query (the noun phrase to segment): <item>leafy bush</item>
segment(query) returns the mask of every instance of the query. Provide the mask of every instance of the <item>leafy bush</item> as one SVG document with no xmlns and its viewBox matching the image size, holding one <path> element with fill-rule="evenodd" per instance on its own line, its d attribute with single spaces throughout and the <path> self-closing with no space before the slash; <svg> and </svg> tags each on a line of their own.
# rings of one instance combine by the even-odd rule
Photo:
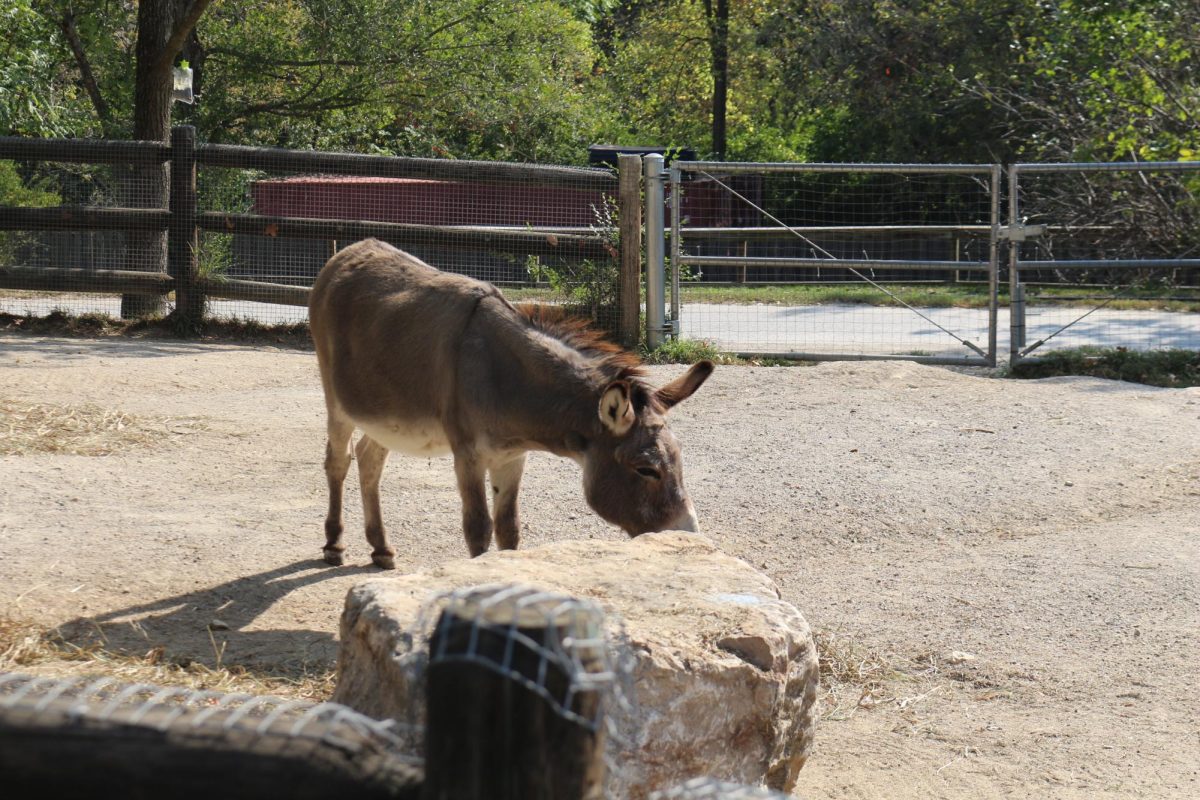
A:
<svg viewBox="0 0 1200 800">
<path fill-rule="evenodd" d="M 60 195 L 44 188 L 37 180 L 28 185 L 12 162 L 0 161 L 0 205 L 31 207 L 53 207 L 61 204 Z M 32 234 L 21 232 L 0 233 L 0 264 L 11 264 L 19 257 L 21 248 L 36 241 L 36 237 Z"/>
</svg>

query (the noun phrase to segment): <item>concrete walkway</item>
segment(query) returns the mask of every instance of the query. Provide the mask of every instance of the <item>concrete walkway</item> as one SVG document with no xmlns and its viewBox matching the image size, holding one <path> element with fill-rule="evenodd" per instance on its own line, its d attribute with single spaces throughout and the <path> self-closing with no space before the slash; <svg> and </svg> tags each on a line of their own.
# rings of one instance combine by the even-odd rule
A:
<svg viewBox="0 0 1200 800">
<path fill-rule="evenodd" d="M 791 352 L 842 355 L 912 355 L 973 356 L 974 352 L 954 339 L 954 335 L 971 342 L 986 351 L 988 345 L 987 310 L 951 308 L 918 309 L 928 320 L 906 308 L 845 304 L 798 306 L 713 304 L 684 304 L 681 312 L 683 337 L 710 341 L 719 349 L 734 352 L 786 353 Z M 1200 349 L 1200 314 L 1150 311 L 1123 311 L 1104 309 L 1094 311 L 1049 341 L 1040 351 L 1086 345 L 1148 349 L 1175 348 Z M 61 294 L 34 296 L 0 296 L 0 312 L 43 315 L 57 308 L 75 315 L 91 312 L 119 316 L 119 297 Z M 272 324 L 303 322 L 308 318 L 306 308 L 262 303 L 216 300 L 209 305 L 214 315 Z M 1055 306 L 1028 307 L 1026 343 L 1032 344 L 1088 313 L 1088 308 Z M 999 310 L 997 339 L 1000 359 L 1006 359 L 1009 348 L 1009 310 Z"/>
</svg>

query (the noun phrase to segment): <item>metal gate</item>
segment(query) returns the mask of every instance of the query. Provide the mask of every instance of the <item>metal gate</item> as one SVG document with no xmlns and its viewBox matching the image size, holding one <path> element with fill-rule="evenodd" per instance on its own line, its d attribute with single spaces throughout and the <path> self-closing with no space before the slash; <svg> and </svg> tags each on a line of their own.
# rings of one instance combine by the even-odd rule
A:
<svg viewBox="0 0 1200 800">
<path fill-rule="evenodd" d="M 669 285 L 656 288 L 651 267 L 647 288 L 648 331 L 651 347 L 668 335 L 707 340 L 720 349 L 744 356 L 820 360 L 905 359 L 942 364 L 995 365 L 997 346 L 997 306 L 1001 168 L 996 165 L 839 164 L 784 164 L 675 161 L 666 173 L 660 156 L 646 157 L 648 261 L 652 265 L 669 250 Z M 669 247 L 652 233 L 666 227 L 654 194 L 665 189 L 670 212 Z"/>
<path fill-rule="evenodd" d="M 1108 163 L 1014 164 L 1009 169 L 1009 292 L 1011 297 L 1010 364 L 1062 347 L 1200 350 L 1200 189 L 1200 162 L 1128 162 Z"/>
</svg>

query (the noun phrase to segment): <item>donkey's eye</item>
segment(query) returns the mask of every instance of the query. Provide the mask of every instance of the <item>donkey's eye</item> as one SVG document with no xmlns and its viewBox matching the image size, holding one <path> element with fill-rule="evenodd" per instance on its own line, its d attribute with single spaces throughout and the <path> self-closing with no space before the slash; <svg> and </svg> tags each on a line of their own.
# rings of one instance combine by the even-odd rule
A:
<svg viewBox="0 0 1200 800">
<path fill-rule="evenodd" d="M 640 475 L 649 479 L 657 480 L 661 480 L 661 473 L 657 468 L 646 466 L 641 466 L 636 468 L 636 472 Z"/>
</svg>

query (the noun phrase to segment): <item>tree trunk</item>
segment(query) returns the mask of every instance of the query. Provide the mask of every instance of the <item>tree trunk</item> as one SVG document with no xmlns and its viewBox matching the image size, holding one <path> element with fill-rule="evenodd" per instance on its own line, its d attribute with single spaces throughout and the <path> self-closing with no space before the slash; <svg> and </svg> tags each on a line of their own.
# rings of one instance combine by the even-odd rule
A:
<svg viewBox="0 0 1200 800">
<path fill-rule="evenodd" d="M 202 13 L 212 0 L 143 0 L 139 3 L 136 54 L 133 139 L 166 142 L 170 132 L 174 59 Z M 169 188 L 168 167 L 164 165 L 131 168 L 126 178 L 123 204 L 132 208 L 166 208 Z M 166 237 L 163 233 L 131 233 L 127 234 L 129 270 L 155 272 L 165 271 L 167 254 Z M 121 317 L 128 318 L 161 314 L 165 299 L 162 295 L 124 295 L 122 299 Z"/>
<path fill-rule="evenodd" d="M 709 30 L 709 38 L 713 87 L 712 112 L 712 151 L 714 160 L 724 160 L 727 148 L 726 118 L 729 70 L 728 38 L 729 18 L 729 0 L 705 0 L 705 7 Z"/>
</svg>

